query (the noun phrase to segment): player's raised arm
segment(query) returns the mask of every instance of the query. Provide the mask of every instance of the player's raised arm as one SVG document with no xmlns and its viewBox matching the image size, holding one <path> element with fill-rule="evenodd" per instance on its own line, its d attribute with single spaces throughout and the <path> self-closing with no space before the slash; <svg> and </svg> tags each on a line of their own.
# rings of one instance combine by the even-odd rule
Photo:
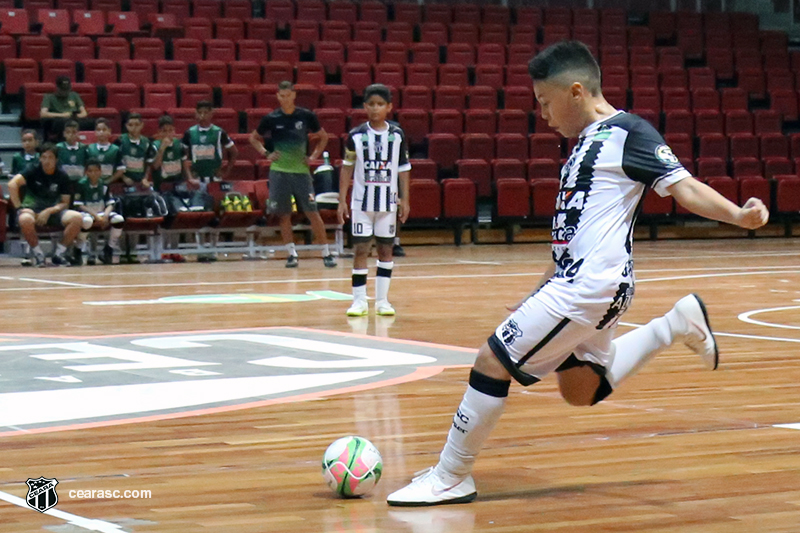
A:
<svg viewBox="0 0 800 533">
<path fill-rule="evenodd" d="M 756 229 L 766 224 L 769 218 L 769 212 L 760 199 L 750 198 L 743 207 L 739 207 L 707 185 L 693 178 L 688 177 L 666 188 L 669 192 L 681 206 L 698 215 L 711 219 L 739 226 L 748 229 Z"/>
</svg>

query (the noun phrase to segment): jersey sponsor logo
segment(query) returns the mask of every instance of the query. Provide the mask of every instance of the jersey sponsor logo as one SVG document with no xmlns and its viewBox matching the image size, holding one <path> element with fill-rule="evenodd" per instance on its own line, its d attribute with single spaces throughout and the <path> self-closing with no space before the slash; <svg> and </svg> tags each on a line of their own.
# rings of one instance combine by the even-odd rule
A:
<svg viewBox="0 0 800 533">
<path fill-rule="evenodd" d="M 257 328 L 253 329 L 92 337 L 50 337 L 22 336 L 0 343 L 0 375 L 0 425 L 7 428 L 0 435 L 48 431 L 71 424 L 104 424 L 136 421 L 134 417 L 172 417 L 199 414 L 198 410 L 242 408 L 267 403 L 280 403 L 330 394 L 346 387 L 366 389 L 432 376 L 448 366 L 470 364 L 474 358 L 474 350 L 438 345 L 299 328 Z"/>
<path fill-rule="evenodd" d="M 181 173 L 182 166 L 180 161 L 162 161 L 162 174 L 167 175 L 175 175 Z"/>
<path fill-rule="evenodd" d="M 127 170 L 136 172 L 144 170 L 144 159 L 138 158 L 131 156 L 124 156 L 124 163 Z"/>
<path fill-rule="evenodd" d="M 216 148 L 212 145 L 196 145 L 192 147 L 192 151 L 193 157 L 195 161 L 203 159 L 214 159 L 216 155 Z"/>
<path fill-rule="evenodd" d="M 295 129 L 297 130 L 301 130 L 303 127 L 303 122 L 301 121 L 297 121 L 295 124 Z"/>
<path fill-rule="evenodd" d="M 655 150 L 655 157 L 661 162 L 668 166 L 676 166 L 680 165 L 680 161 L 669 146 L 663 144 L 658 146 Z"/>
<path fill-rule="evenodd" d="M 513 344 L 517 338 L 523 337 L 523 333 L 514 319 L 508 319 L 503 326 L 501 332 L 501 336 L 503 341 L 505 345 L 509 346 Z"/>
<path fill-rule="evenodd" d="M 556 270 L 554 274 L 554 278 L 565 278 L 570 283 L 574 283 L 574 278 L 577 274 L 584 261 L 583 258 L 576 261 L 572 257 L 568 248 L 562 248 L 560 256 L 554 249 L 553 254 L 553 258 L 556 265 Z"/>
<path fill-rule="evenodd" d="M 391 161 L 377 160 L 366 160 L 364 163 L 364 168 L 369 171 L 372 170 L 379 171 L 383 171 L 391 169 Z"/>
</svg>

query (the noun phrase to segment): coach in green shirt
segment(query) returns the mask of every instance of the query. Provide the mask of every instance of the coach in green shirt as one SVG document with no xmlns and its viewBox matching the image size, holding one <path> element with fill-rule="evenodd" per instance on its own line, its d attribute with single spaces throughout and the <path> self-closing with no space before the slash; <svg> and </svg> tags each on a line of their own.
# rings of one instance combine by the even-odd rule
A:
<svg viewBox="0 0 800 533">
<path fill-rule="evenodd" d="M 61 76 L 56 79 L 56 92 L 45 95 L 41 104 L 40 117 L 43 121 L 43 127 L 45 139 L 57 141 L 61 141 L 65 122 L 70 119 L 84 118 L 88 115 L 81 97 L 75 92 L 71 90 L 71 83 L 69 77 Z"/>
</svg>

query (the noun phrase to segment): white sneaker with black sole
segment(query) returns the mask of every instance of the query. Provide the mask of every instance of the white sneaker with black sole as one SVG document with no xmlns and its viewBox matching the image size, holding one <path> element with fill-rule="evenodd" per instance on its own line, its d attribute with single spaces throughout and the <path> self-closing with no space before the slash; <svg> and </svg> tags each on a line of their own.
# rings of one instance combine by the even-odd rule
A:
<svg viewBox="0 0 800 533">
<path fill-rule="evenodd" d="M 471 502 L 476 498 L 477 494 L 474 481 L 471 475 L 464 477 L 458 477 L 439 471 L 438 467 L 431 467 L 417 474 L 409 485 L 387 496 L 387 504 L 394 506 L 417 507 Z"/>
<path fill-rule="evenodd" d="M 704 304 L 697 294 L 691 294 L 678 301 L 673 308 L 685 321 L 686 330 L 677 335 L 675 340 L 681 340 L 684 344 L 701 357 L 708 368 L 712 370 L 717 369 L 719 361 L 718 347 L 710 325 L 707 312 Z"/>
</svg>

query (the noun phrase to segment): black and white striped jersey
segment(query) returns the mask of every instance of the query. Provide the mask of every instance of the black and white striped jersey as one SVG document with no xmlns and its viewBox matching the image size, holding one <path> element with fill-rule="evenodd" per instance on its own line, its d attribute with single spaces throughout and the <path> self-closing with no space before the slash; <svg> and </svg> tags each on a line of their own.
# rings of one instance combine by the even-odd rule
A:
<svg viewBox="0 0 800 533">
<path fill-rule="evenodd" d="M 388 123 L 388 129 L 381 131 L 373 130 L 367 122 L 350 131 L 346 144 L 346 153 L 343 165 L 354 166 L 351 209 L 367 212 L 396 212 L 398 193 L 398 173 L 411 171 L 406 140 L 403 130 L 395 123 Z"/>
<path fill-rule="evenodd" d="M 660 135 L 648 122 L 638 116 L 619 111 L 611 116 L 590 125 L 581 132 L 578 142 L 561 172 L 561 181 L 552 228 L 552 251 L 557 270 L 552 281 L 578 289 L 579 301 L 571 304 L 585 305 L 614 296 L 624 282 L 628 285 L 632 296 L 633 279 L 632 266 L 632 237 L 633 227 L 647 191 L 652 188 L 661 196 L 668 196 L 667 188 L 690 175 L 684 168 Z"/>
</svg>

